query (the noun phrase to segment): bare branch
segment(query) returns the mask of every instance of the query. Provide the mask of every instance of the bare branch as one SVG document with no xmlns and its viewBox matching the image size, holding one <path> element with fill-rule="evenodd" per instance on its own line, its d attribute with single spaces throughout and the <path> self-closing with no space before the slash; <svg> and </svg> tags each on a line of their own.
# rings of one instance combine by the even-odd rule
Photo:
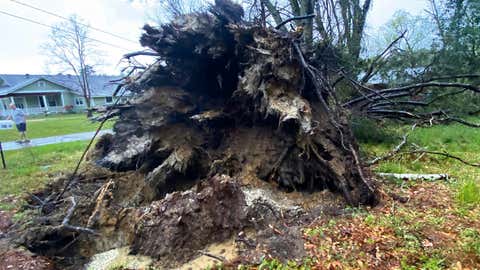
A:
<svg viewBox="0 0 480 270">
<path fill-rule="evenodd" d="M 98 234 L 93 230 L 88 228 L 70 225 L 69 223 L 77 206 L 77 204 L 74 197 L 73 196 L 69 197 L 69 198 L 71 205 L 71 206 L 68 210 L 66 215 L 63 220 L 60 226 L 57 226 L 56 229 L 66 229 L 71 231 L 80 232 L 78 233 Z"/>
<path fill-rule="evenodd" d="M 394 40 L 378 55 L 372 62 L 367 70 L 367 71 L 360 81 L 360 82 L 365 83 L 370 79 L 373 73 L 375 66 L 377 63 L 379 61 L 386 55 L 395 44 L 403 38 L 404 38 L 407 31 L 406 30 Z"/>
<path fill-rule="evenodd" d="M 263 5 L 265 6 L 272 16 L 276 24 L 279 25 L 281 24 L 283 20 L 282 19 L 280 14 L 278 10 L 273 3 L 269 0 L 260 0 Z M 284 31 L 286 31 L 287 30 L 285 26 L 281 26 L 280 29 Z"/>
<path fill-rule="evenodd" d="M 470 84 L 460 83 L 438 82 L 427 82 L 425 83 L 418 83 L 410 85 L 400 87 L 384 89 L 385 90 L 378 91 L 378 95 L 379 94 L 400 94 L 400 96 L 407 96 L 411 94 L 410 90 L 420 89 L 424 89 L 430 87 L 439 87 L 443 88 L 447 87 L 456 88 L 461 88 L 475 92 L 480 94 L 480 89 L 476 86 Z M 377 93 L 373 93 L 375 94 L 370 94 L 365 97 L 361 96 L 353 99 L 343 104 L 344 107 L 351 107 L 357 104 L 365 101 L 369 98 L 374 98 Z"/>
<path fill-rule="evenodd" d="M 315 17 L 315 14 L 310 14 L 308 15 L 292 17 L 288 19 L 283 21 L 274 28 L 279 29 L 282 27 L 286 24 L 292 21 L 297 20 L 307 19 Z"/>
<path fill-rule="evenodd" d="M 456 160 L 466 165 L 474 167 L 480 167 L 480 163 L 474 163 L 466 160 L 462 158 L 451 154 L 447 152 L 433 151 L 428 150 L 424 149 L 416 149 L 416 150 L 397 152 L 382 158 L 382 160 L 387 160 L 393 158 L 394 156 L 401 155 L 420 154 L 425 155 L 423 154 L 437 155 Z"/>
<path fill-rule="evenodd" d="M 212 254 L 208 252 L 202 251 L 201 250 L 197 252 L 200 254 L 214 259 L 215 259 L 221 262 L 225 262 L 227 260 L 224 257 L 217 255 Z"/>
<path fill-rule="evenodd" d="M 466 165 L 472 166 L 475 167 L 480 167 L 480 164 L 467 161 L 457 156 L 455 156 L 446 152 L 433 151 L 425 150 L 415 150 L 411 151 L 403 152 L 398 153 L 403 155 L 406 154 L 429 154 L 443 156 L 447 158 L 453 159 L 457 160 Z"/>
<path fill-rule="evenodd" d="M 129 58 L 137 56 L 159 56 L 159 54 L 155 52 L 142 51 L 138 51 L 136 52 L 128 53 L 123 55 L 123 57 L 128 59 Z"/>
</svg>

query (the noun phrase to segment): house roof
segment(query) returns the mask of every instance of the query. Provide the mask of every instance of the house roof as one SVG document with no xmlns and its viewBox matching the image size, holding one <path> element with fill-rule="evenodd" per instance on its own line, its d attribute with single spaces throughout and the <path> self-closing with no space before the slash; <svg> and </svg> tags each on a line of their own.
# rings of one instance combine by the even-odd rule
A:
<svg viewBox="0 0 480 270">
<path fill-rule="evenodd" d="M 82 95 L 82 91 L 75 76 L 71 75 L 65 75 L 61 74 L 57 75 L 51 75 L 9 74 L 0 74 L 0 96 L 5 96 L 14 92 L 15 91 L 42 79 L 62 86 L 69 89 L 73 92 L 79 95 Z M 116 85 L 110 82 L 119 78 L 119 76 L 94 75 L 89 77 L 89 83 L 92 96 L 112 96 L 116 88 Z"/>
</svg>

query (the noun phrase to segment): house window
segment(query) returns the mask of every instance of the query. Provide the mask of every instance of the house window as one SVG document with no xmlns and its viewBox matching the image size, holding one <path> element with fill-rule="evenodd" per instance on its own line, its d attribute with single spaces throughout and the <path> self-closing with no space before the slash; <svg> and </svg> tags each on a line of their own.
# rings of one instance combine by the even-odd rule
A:
<svg viewBox="0 0 480 270">
<path fill-rule="evenodd" d="M 79 106 L 83 106 L 84 104 L 84 99 L 81 97 L 76 97 L 75 100 L 75 105 Z"/>
<path fill-rule="evenodd" d="M 24 103 L 24 99 L 22 98 L 14 98 L 14 102 L 17 108 L 22 109 L 26 108 L 25 107 Z"/>
<path fill-rule="evenodd" d="M 105 102 L 108 103 L 112 103 L 113 102 L 113 98 L 110 96 L 106 97 L 105 98 Z"/>
<path fill-rule="evenodd" d="M 42 88 L 46 88 L 46 82 L 44 81 L 38 81 L 37 83 L 37 87 Z"/>
<path fill-rule="evenodd" d="M 48 106 L 54 107 L 58 105 L 57 104 L 55 96 L 47 96 L 47 100 Z"/>
</svg>

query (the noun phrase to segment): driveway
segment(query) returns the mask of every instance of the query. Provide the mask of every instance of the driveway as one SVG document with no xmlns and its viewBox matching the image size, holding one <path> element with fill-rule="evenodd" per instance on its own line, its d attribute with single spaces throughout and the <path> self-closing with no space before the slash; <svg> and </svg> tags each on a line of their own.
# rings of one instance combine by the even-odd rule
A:
<svg viewBox="0 0 480 270">
<path fill-rule="evenodd" d="M 21 144 L 15 141 L 7 142 L 2 142 L 2 147 L 4 151 L 21 149 L 27 147 L 33 147 L 45 145 L 76 141 L 89 140 L 92 138 L 95 133 L 94 131 L 92 132 L 87 132 L 70 134 L 57 136 L 48 137 L 31 139 L 31 142 L 25 144 Z M 113 133 L 112 130 L 101 130 L 97 137 L 107 133 Z"/>
</svg>

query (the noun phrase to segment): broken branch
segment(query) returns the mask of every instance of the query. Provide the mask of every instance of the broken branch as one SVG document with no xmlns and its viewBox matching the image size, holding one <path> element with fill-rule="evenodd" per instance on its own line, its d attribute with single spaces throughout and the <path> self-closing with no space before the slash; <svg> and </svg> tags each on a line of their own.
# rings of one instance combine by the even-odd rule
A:
<svg viewBox="0 0 480 270">
<path fill-rule="evenodd" d="M 69 223 L 72 216 L 77 206 L 77 204 L 74 197 L 72 196 L 68 199 L 70 200 L 71 206 L 68 210 L 66 215 L 63 220 L 60 226 L 57 226 L 56 229 L 60 229 L 58 230 L 65 229 L 81 233 L 98 234 L 93 230 L 88 228 L 70 225 Z"/>
<path fill-rule="evenodd" d="M 310 15 L 298 16 L 292 17 L 283 21 L 274 28 L 277 29 L 277 30 L 281 28 L 286 24 L 292 21 L 296 20 L 300 20 L 307 19 L 315 17 L 315 14 L 308 14 Z"/>
<path fill-rule="evenodd" d="M 376 158 L 368 162 L 367 165 L 371 166 L 372 165 L 377 164 L 379 161 L 387 159 L 393 156 L 399 152 L 403 146 L 407 143 L 407 139 L 408 137 L 411 133 L 416 128 L 417 124 L 414 124 L 411 128 L 409 132 L 405 133 L 402 138 L 402 141 L 388 153 L 382 156 Z"/>
</svg>

